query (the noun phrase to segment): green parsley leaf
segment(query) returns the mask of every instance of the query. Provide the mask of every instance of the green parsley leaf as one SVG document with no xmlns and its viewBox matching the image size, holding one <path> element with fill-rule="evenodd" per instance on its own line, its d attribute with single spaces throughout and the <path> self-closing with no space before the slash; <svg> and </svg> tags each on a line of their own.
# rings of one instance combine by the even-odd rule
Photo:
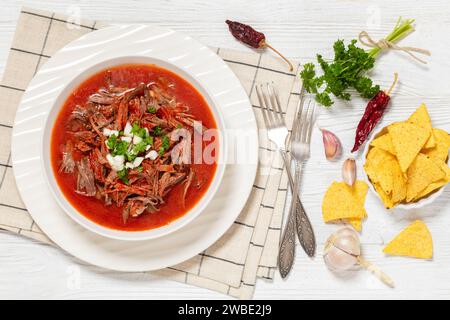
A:
<svg viewBox="0 0 450 320">
<path fill-rule="evenodd" d="M 156 107 L 152 106 L 149 106 L 147 110 L 148 110 L 149 113 L 155 114 L 157 111 Z"/>
<path fill-rule="evenodd" d="M 314 64 L 310 63 L 305 64 L 300 74 L 301 79 L 302 78 L 305 90 L 309 93 L 314 94 L 317 102 L 327 107 L 331 106 L 333 102 L 331 95 L 343 100 L 351 100 L 351 95 L 347 90 L 353 88 L 359 93 L 361 97 L 368 99 L 372 98 L 379 90 L 379 86 L 373 84 L 372 80 L 363 74 L 374 68 L 375 58 L 363 49 L 356 46 L 356 40 L 352 40 L 346 47 L 343 40 L 338 40 L 333 44 L 334 56 L 334 60 L 331 62 L 326 61 L 321 55 L 317 54 L 317 61 L 323 73 L 322 75 L 318 76 L 315 70 Z"/>
<path fill-rule="evenodd" d="M 163 156 L 165 152 L 164 146 L 163 148 L 162 145 L 159 149 L 158 154 L 161 156 Z"/>
</svg>

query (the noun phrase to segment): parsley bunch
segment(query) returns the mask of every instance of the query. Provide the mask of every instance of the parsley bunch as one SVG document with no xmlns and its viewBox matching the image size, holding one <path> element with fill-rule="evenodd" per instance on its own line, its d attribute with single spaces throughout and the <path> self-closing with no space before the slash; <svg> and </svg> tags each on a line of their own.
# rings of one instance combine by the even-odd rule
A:
<svg viewBox="0 0 450 320">
<path fill-rule="evenodd" d="M 368 51 L 356 46 L 357 40 L 352 40 L 346 47 L 343 40 L 337 40 L 334 44 L 334 60 L 328 63 L 319 53 L 316 59 L 324 74 L 317 76 L 314 63 L 306 63 L 300 74 L 304 87 L 307 92 L 315 95 L 315 100 L 320 104 L 329 108 L 334 103 L 331 95 L 343 100 L 351 100 L 351 95 L 348 89 L 353 88 L 364 98 L 371 99 L 380 89 L 379 85 L 374 85 L 373 81 L 365 75 L 374 67 L 375 61 L 375 57 L 381 52 L 381 48 L 375 48 Z M 391 42 L 396 42 L 414 30 L 413 24 L 414 20 L 408 19 L 403 21 L 399 19 L 394 29 L 385 39 Z"/>
</svg>

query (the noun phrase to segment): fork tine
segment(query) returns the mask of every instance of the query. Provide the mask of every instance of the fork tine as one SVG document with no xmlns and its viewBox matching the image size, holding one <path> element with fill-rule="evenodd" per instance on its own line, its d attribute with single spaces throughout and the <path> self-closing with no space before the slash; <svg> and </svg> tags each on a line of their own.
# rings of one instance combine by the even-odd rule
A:
<svg viewBox="0 0 450 320">
<path fill-rule="evenodd" d="M 312 105 L 312 109 L 311 114 L 309 121 L 307 135 L 306 139 L 306 143 L 309 145 L 311 141 L 312 129 L 314 125 L 315 119 L 316 104 L 313 101 Z"/>
<path fill-rule="evenodd" d="M 266 84 L 269 97 L 271 103 L 272 109 L 274 113 L 276 120 L 278 120 L 278 124 L 280 125 L 284 125 L 285 124 L 282 110 L 279 103 L 277 94 L 273 85 L 273 83 L 268 83 Z"/>
<path fill-rule="evenodd" d="M 302 120 L 303 126 L 302 124 L 302 129 L 298 138 L 298 140 L 304 143 L 306 143 L 306 139 L 308 126 L 307 120 L 308 122 L 308 116 L 310 112 L 311 100 L 309 100 L 304 114 L 306 115 L 303 118 L 302 116 Z"/>
<path fill-rule="evenodd" d="M 260 104 L 261 110 L 265 124 L 267 130 L 268 129 L 272 126 L 271 125 L 267 117 L 267 110 L 264 104 L 263 97 L 262 99 L 261 93 L 258 87 L 258 85 L 255 86 L 256 90 L 258 99 Z"/>
</svg>

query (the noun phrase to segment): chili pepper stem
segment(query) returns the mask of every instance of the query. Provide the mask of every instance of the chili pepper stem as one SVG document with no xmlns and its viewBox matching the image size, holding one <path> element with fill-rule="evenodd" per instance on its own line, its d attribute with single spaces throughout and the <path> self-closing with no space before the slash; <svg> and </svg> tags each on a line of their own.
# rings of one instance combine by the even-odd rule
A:
<svg viewBox="0 0 450 320">
<path fill-rule="evenodd" d="M 293 67 L 292 63 L 277 50 L 267 43 L 265 42 L 260 46 L 265 47 L 266 47 L 272 50 L 282 58 L 289 66 L 289 71 L 293 71 Z"/>
<path fill-rule="evenodd" d="M 394 73 L 394 80 L 390 87 L 386 93 L 389 97 L 391 93 L 391 92 L 396 84 L 398 79 L 398 73 Z"/>
</svg>

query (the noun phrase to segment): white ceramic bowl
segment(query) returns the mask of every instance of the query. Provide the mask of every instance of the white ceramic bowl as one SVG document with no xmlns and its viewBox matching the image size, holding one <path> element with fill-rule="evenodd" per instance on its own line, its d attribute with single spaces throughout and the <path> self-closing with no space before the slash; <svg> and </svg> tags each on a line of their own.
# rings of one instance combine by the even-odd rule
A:
<svg viewBox="0 0 450 320">
<path fill-rule="evenodd" d="M 411 210 L 420 208 L 430 204 L 441 195 L 446 185 L 445 185 L 427 196 L 422 198 L 417 201 L 409 203 L 401 203 L 393 207 L 393 209 L 395 208 L 407 210 Z M 371 140 L 366 142 L 366 143 L 363 155 L 364 155 L 364 165 L 366 160 L 367 155 L 371 147 L 370 144 L 376 138 L 387 132 L 387 127 L 385 127 L 373 135 Z M 369 186 L 369 188 L 380 201 L 381 200 L 379 195 L 374 188 L 372 183 L 364 170 L 364 176 Z"/>
<path fill-rule="evenodd" d="M 42 163 L 45 175 L 51 190 L 57 202 L 72 219 L 85 228 L 100 235 L 115 239 L 124 240 L 144 240 L 156 238 L 166 235 L 173 232 L 186 225 L 201 213 L 211 200 L 215 194 L 222 180 L 225 169 L 227 157 L 227 142 L 223 117 L 214 99 L 203 86 L 201 86 L 197 80 L 187 72 L 168 62 L 158 59 L 145 56 L 125 56 L 104 61 L 78 73 L 61 92 L 55 101 L 48 115 L 43 132 L 41 154 Z M 88 219 L 74 208 L 61 191 L 56 180 L 51 164 L 50 149 L 51 132 L 56 118 L 68 96 L 76 87 L 91 76 L 104 69 L 123 64 L 154 64 L 160 67 L 170 70 L 183 78 L 196 88 L 204 98 L 211 109 L 220 133 L 217 169 L 209 188 L 195 206 L 184 215 L 167 225 L 153 229 L 141 231 L 127 231 L 111 229 L 98 224 Z"/>
</svg>

